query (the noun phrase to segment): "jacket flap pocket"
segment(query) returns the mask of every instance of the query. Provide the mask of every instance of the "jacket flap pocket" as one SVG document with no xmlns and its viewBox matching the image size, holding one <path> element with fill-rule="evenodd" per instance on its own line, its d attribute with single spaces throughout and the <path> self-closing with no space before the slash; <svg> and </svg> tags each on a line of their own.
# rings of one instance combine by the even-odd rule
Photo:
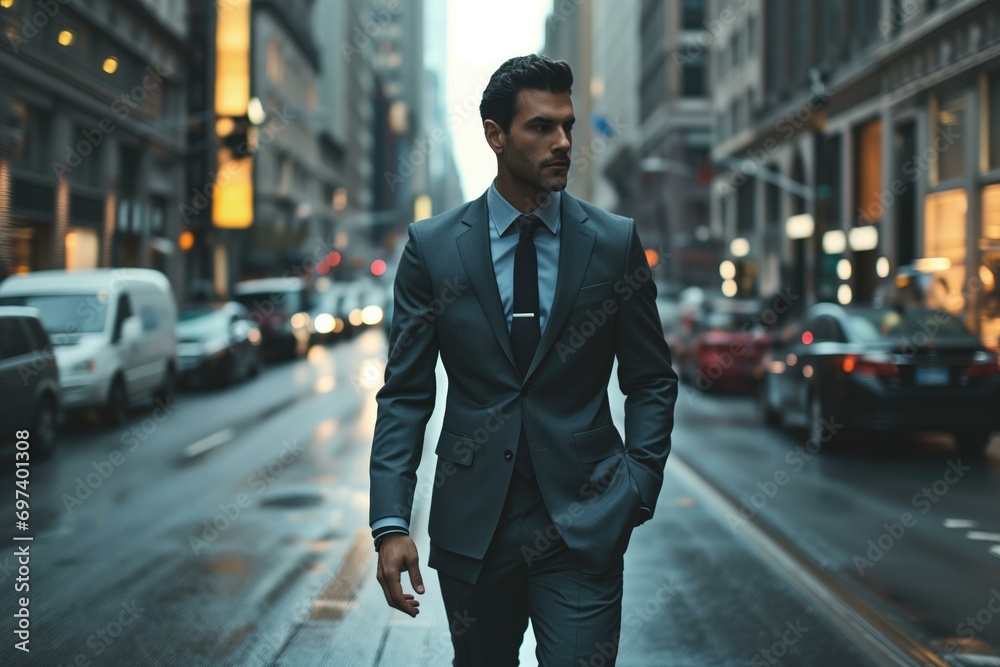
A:
<svg viewBox="0 0 1000 667">
<path fill-rule="evenodd" d="M 579 290 L 575 303 L 581 303 L 601 299 L 610 298 L 612 294 L 612 287 L 610 281 L 603 282 L 585 286 Z"/>
<path fill-rule="evenodd" d="M 476 443 L 473 437 L 445 429 L 442 429 L 435 452 L 438 457 L 460 465 L 471 466 L 473 461 Z"/>
<path fill-rule="evenodd" d="M 624 451 L 624 444 L 614 424 L 609 424 L 599 428 L 574 434 L 576 448 L 579 460 L 583 463 L 590 463 L 598 461 Z"/>
</svg>

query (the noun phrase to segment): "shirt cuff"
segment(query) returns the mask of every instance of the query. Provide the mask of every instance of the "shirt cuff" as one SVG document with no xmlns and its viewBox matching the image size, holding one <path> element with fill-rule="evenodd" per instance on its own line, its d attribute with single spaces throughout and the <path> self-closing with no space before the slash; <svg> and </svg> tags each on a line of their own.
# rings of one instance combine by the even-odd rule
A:
<svg viewBox="0 0 1000 667">
<path fill-rule="evenodd" d="M 409 524 L 407 520 L 401 517 L 395 516 L 389 516 L 377 520 L 370 525 L 373 531 L 384 526 L 393 526 L 400 527 L 407 531 L 409 528 Z"/>
</svg>

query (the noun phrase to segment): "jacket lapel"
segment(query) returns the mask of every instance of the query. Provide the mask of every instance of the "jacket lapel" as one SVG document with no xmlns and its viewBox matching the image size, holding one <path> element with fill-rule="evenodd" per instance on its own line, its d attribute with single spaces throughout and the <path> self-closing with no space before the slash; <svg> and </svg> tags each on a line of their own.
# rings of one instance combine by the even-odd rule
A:
<svg viewBox="0 0 1000 667">
<path fill-rule="evenodd" d="M 469 227 L 457 236 L 456 240 L 460 256 L 470 283 L 486 316 L 487 321 L 505 354 L 513 367 L 517 368 L 494 269 L 490 247 L 489 222 L 486 193 L 470 205 L 461 221 Z"/>
<path fill-rule="evenodd" d="M 536 352 L 522 381 L 526 381 L 533 373 L 557 337 L 567 318 L 585 277 L 595 240 L 595 232 L 584 224 L 588 218 L 574 197 L 563 191 L 561 198 L 560 247 L 557 282 L 552 306 Z M 459 254 L 471 285 L 477 296 L 491 329 L 512 366 L 517 368 L 503 307 L 500 297 L 490 249 L 489 220 L 485 193 L 469 206 L 462 220 L 467 228 L 456 237 Z"/>
<path fill-rule="evenodd" d="M 575 198 L 564 190 L 561 197 L 560 246 L 557 281 L 552 305 L 537 349 L 523 380 L 529 379 L 556 339 L 567 319 L 584 280 L 593 249 L 595 238 L 595 231 L 584 224 L 588 218 Z"/>
</svg>

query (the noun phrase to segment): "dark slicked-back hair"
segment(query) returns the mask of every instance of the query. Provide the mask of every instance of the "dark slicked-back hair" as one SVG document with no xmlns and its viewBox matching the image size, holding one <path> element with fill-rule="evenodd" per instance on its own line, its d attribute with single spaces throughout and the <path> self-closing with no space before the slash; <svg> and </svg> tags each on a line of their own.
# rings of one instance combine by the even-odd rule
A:
<svg viewBox="0 0 1000 667">
<path fill-rule="evenodd" d="M 542 90 L 556 93 L 571 92 L 573 77 L 571 67 L 564 61 L 554 61 L 546 56 L 533 54 L 512 58 L 503 63 L 493 74 L 483 94 L 480 110 L 482 120 L 492 120 L 508 133 L 515 113 L 515 106 L 518 92 L 523 89 Z"/>
</svg>

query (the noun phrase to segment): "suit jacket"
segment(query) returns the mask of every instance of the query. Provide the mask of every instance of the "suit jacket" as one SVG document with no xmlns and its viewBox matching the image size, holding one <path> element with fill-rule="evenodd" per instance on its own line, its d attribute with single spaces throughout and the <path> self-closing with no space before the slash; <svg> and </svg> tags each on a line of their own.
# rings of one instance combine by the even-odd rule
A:
<svg viewBox="0 0 1000 667">
<path fill-rule="evenodd" d="M 554 525 L 568 546 L 596 568 L 605 569 L 626 550 L 639 505 L 655 508 L 670 447 L 677 382 L 655 304 L 656 289 L 633 221 L 606 212 L 563 191 L 557 285 L 552 307 L 534 358 L 523 378 L 517 369 L 491 258 L 486 195 L 438 216 L 411 225 L 394 284 L 394 307 L 384 385 L 376 396 L 378 408 L 371 459 L 370 521 L 397 515 L 409 521 L 427 423 L 435 403 L 435 369 L 439 353 L 449 380 L 443 427 L 436 445 L 437 460 L 428 529 L 432 543 L 449 551 L 479 560 L 485 555 L 501 513 L 512 474 L 520 429 L 523 421 L 540 491 Z M 624 440 L 612 421 L 606 387 L 617 355 L 619 385 L 626 396 Z"/>
</svg>

